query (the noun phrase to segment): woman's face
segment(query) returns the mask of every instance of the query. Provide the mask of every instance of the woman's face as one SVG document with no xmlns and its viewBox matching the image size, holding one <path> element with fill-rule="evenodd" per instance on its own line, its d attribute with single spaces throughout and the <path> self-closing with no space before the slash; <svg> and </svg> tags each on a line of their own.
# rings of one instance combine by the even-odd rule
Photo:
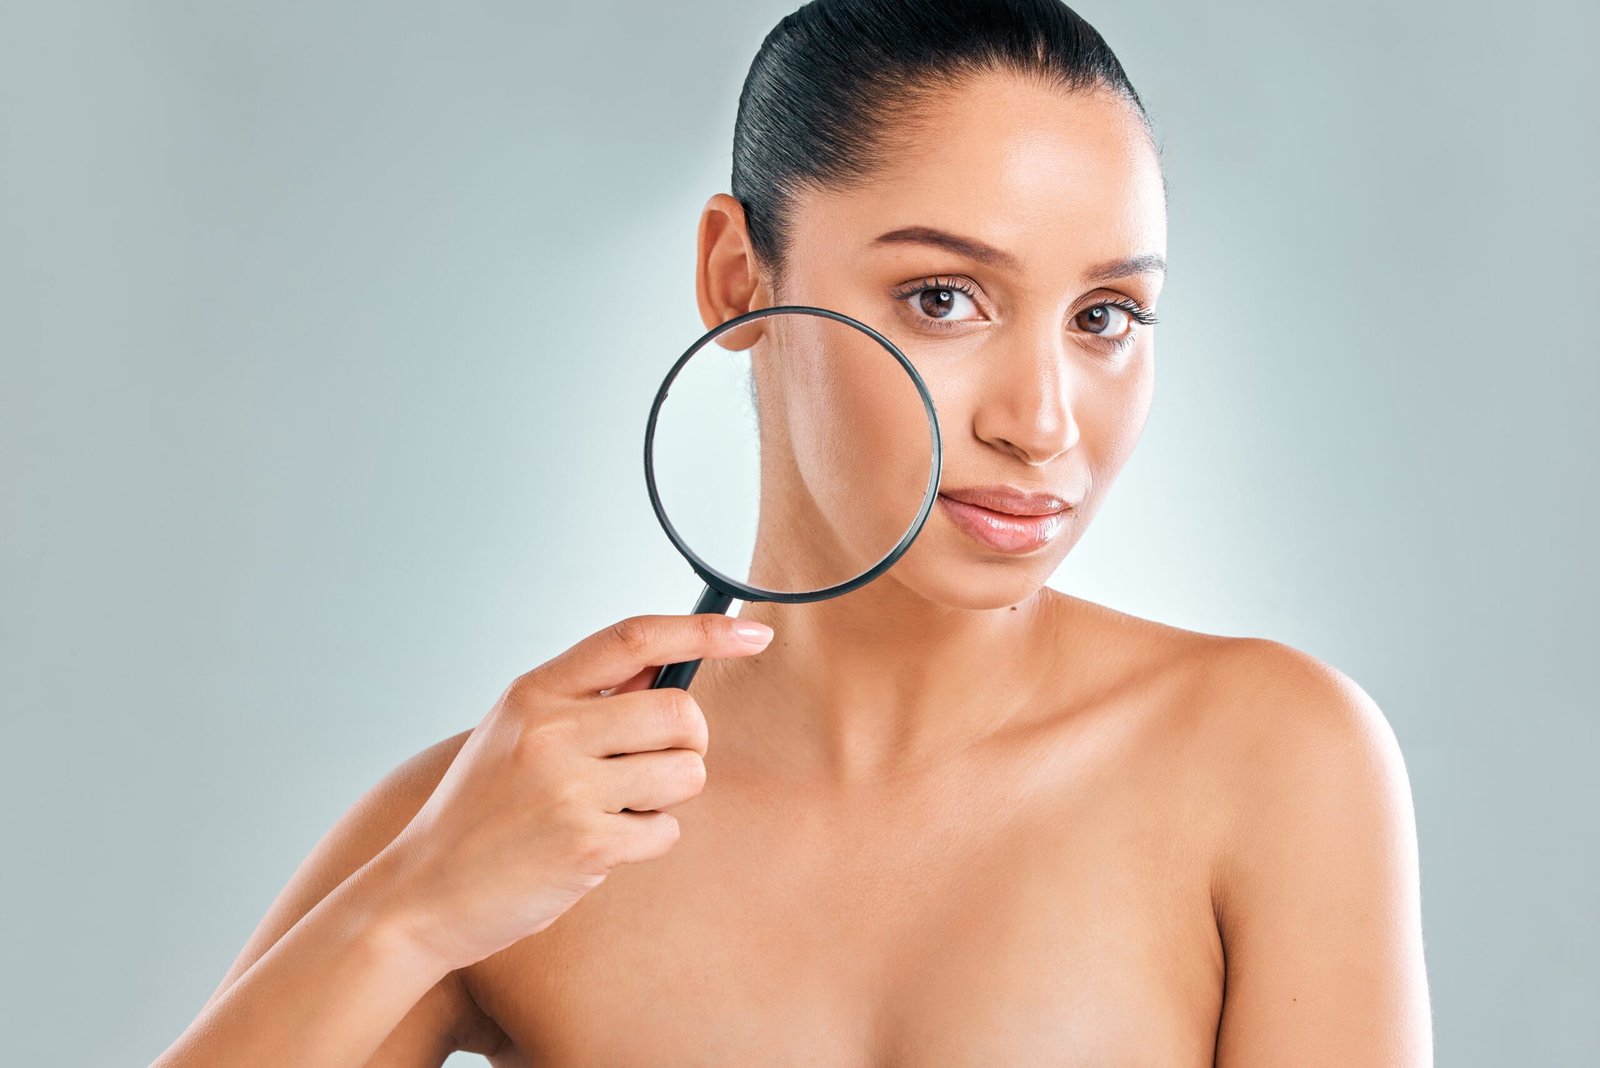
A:
<svg viewBox="0 0 1600 1068">
<path fill-rule="evenodd" d="M 963 529 L 975 515 L 940 499 L 911 549 L 878 582 L 895 581 L 938 603 L 973 608 L 1013 605 L 1042 586 L 1086 528 L 1141 435 L 1152 398 L 1154 331 L 1135 317 L 1153 312 L 1162 284 L 1166 242 L 1165 195 L 1156 152 L 1131 108 L 1109 92 L 1074 94 L 997 73 L 933 95 L 900 133 L 912 146 L 864 187 L 804 192 L 795 202 L 784 289 L 767 302 L 817 305 L 850 314 L 891 338 L 921 374 L 938 410 L 944 453 L 940 492 L 997 485 L 1057 496 L 1071 505 L 1045 541 L 1004 551 Z M 925 416 L 916 402 L 875 406 L 895 368 L 880 348 L 877 359 L 847 360 L 829 366 L 838 388 L 807 389 L 819 370 L 805 361 L 773 362 L 778 382 L 758 376 L 764 424 L 771 419 L 793 458 L 784 466 L 812 513 L 797 520 L 826 545 L 853 544 L 875 560 L 885 546 L 883 523 L 905 524 L 926 486 L 929 450 Z M 873 460 L 873 471 L 841 465 L 837 426 L 856 427 L 850 449 Z M 863 521 L 862 500 L 880 501 Z"/>
</svg>

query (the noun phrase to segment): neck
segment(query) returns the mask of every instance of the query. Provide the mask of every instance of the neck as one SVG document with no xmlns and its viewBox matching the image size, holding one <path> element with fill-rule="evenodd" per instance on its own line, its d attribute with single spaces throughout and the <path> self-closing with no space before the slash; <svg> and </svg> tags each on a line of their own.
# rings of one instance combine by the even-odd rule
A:
<svg viewBox="0 0 1600 1068">
<path fill-rule="evenodd" d="M 893 581 L 892 571 L 841 597 L 805 604 L 748 603 L 738 615 L 769 624 L 776 634 L 766 650 L 754 656 L 705 662 L 693 685 L 716 735 L 734 752 L 761 763 L 763 775 L 807 782 L 870 783 L 936 767 L 1038 704 L 1055 647 L 1050 638 L 1065 598 L 1045 586 L 1015 605 L 973 610 L 936 604 Z"/>
</svg>

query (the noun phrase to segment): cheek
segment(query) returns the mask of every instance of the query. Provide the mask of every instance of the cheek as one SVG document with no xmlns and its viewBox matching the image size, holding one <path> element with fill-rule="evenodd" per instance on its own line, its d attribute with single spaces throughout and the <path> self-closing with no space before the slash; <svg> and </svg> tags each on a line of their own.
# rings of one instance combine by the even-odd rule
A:
<svg viewBox="0 0 1600 1068">
<path fill-rule="evenodd" d="M 1080 444 L 1084 449 L 1096 488 L 1102 491 L 1109 486 L 1125 464 L 1140 440 L 1151 406 L 1154 382 L 1154 362 L 1147 350 L 1116 375 L 1097 380 L 1082 393 L 1076 412 L 1081 432 Z"/>
<path fill-rule="evenodd" d="M 849 333 L 848 339 L 830 335 L 828 345 L 797 346 L 784 374 L 783 388 L 799 473 L 814 498 L 848 539 L 874 562 L 895 545 L 914 520 L 928 488 L 932 461 L 931 429 L 921 396 L 905 369 L 881 346 L 850 328 L 834 324 L 828 329 Z"/>
</svg>

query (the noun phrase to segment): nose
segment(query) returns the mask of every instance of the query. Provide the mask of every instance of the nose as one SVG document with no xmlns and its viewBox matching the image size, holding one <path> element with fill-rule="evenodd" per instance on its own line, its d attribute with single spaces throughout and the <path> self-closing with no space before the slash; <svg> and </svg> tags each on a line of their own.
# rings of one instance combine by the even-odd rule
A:
<svg viewBox="0 0 1600 1068">
<path fill-rule="evenodd" d="M 1057 331 L 1047 338 L 1031 330 L 1004 341 L 996 337 L 983 356 L 985 372 L 974 414 L 974 433 L 982 440 L 1034 466 L 1045 466 L 1078 443 L 1080 428 L 1073 409 L 1076 398 L 1072 362 Z"/>
</svg>

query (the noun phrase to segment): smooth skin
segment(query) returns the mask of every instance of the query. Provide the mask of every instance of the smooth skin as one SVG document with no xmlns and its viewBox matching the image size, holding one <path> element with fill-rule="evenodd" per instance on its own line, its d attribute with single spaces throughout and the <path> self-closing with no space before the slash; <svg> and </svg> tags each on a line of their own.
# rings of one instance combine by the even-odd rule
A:
<svg viewBox="0 0 1600 1068">
<path fill-rule="evenodd" d="M 697 296 L 707 327 L 771 303 L 810 303 L 847 312 L 892 336 L 929 384 L 945 436 L 944 486 L 1007 483 L 1060 494 L 1078 505 L 1059 537 L 1027 555 L 1000 554 L 970 539 L 937 508 L 912 548 L 885 575 L 841 598 L 804 605 L 748 604 L 741 614 L 777 632 L 767 646 L 742 645 L 722 617 L 639 616 L 590 637 L 514 682 L 482 723 L 407 760 L 347 811 L 290 880 L 200 1016 L 157 1064 L 437 1066 L 452 1049 L 481 1051 L 496 1065 L 1030 1065 L 1417 1066 L 1433 1061 L 1414 816 L 1406 770 L 1392 730 L 1371 697 L 1340 671 L 1278 641 L 1202 634 L 1127 615 L 1044 586 L 1094 515 L 1143 432 L 1154 387 L 1154 334 L 1108 302 L 1154 309 L 1164 278 L 1166 207 L 1157 154 L 1128 106 L 1108 93 L 1072 94 L 1006 72 L 943 87 L 895 127 L 897 161 L 861 187 L 801 194 L 783 292 L 754 258 L 739 202 L 721 193 L 707 202 L 698 233 Z M 796 443 L 795 477 L 807 470 L 808 410 L 791 382 L 762 382 L 763 412 Z M 654 664 L 705 657 L 690 693 L 646 690 Z M 873 427 L 885 456 L 926 434 L 914 412 Z M 819 544 L 846 537 L 819 500 L 807 515 Z M 971 240 L 876 240 L 913 227 Z M 1130 273 L 1094 279 L 1100 268 L 1130 260 Z M 805 513 L 806 479 L 787 487 Z"/>
</svg>

